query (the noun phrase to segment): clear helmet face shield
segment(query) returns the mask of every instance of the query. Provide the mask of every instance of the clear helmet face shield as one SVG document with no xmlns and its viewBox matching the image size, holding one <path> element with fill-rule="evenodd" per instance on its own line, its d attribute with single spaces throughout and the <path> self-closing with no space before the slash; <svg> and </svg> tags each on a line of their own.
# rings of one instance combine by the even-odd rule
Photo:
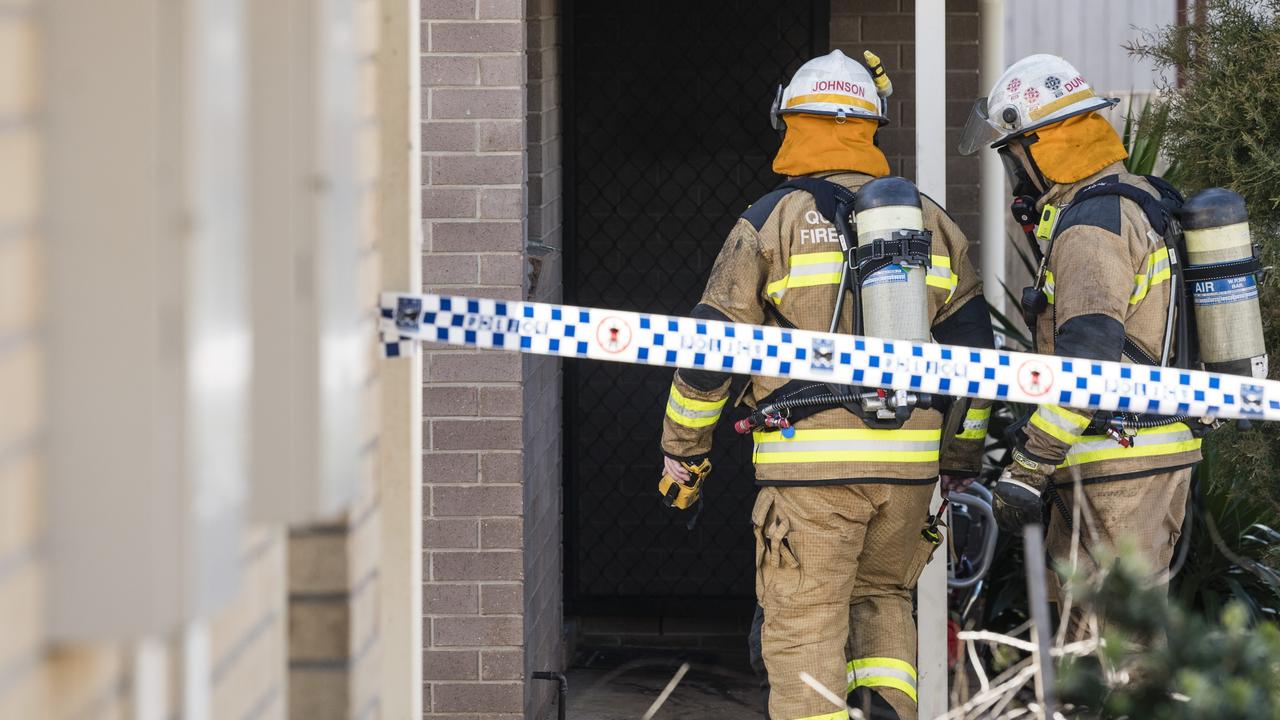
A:
<svg viewBox="0 0 1280 720">
<path fill-rule="evenodd" d="M 976 99 L 969 113 L 957 147 L 960 154 L 967 156 L 975 154 L 984 146 L 988 146 L 1001 138 L 1003 133 L 992 124 L 988 115 L 988 97 L 982 97 Z"/>
</svg>

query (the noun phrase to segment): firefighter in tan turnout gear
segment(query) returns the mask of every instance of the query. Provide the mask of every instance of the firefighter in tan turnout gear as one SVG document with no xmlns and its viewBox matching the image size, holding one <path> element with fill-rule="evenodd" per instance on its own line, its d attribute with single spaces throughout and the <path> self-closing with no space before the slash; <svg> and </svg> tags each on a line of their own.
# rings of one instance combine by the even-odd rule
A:
<svg viewBox="0 0 1280 720">
<path fill-rule="evenodd" d="M 838 695 L 849 693 L 854 707 L 872 707 L 874 717 L 916 718 L 917 670 L 911 591 L 939 538 L 929 501 L 940 473 L 960 477 L 977 475 L 990 404 L 976 401 L 958 417 L 951 442 L 942 443 L 944 399 L 874 389 L 880 371 L 868 367 L 863 387 L 830 386 L 753 376 L 743 399 L 754 411 L 736 427 L 753 429 L 755 476 L 760 489 L 752 515 L 756 547 L 756 594 L 764 612 L 762 646 L 770 684 L 769 716 L 786 720 L 848 717 L 801 679 L 804 672 Z M 806 63 L 775 101 L 774 122 L 786 132 L 772 168 L 791 179 L 753 204 L 734 225 L 715 264 L 694 317 L 816 330 L 906 333 L 887 336 L 981 347 L 993 346 L 992 330 L 965 236 L 943 210 L 900 178 L 888 178 L 888 163 L 872 139 L 885 118 L 885 104 L 867 67 L 836 51 Z M 679 370 L 671 385 L 662 435 L 666 486 L 677 501 L 673 480 L 691 486 L 704 474 L 715 425 L 724 412 L 731 378 L 720 372 Z M 877 61 L 870 57 L 884 94 L 890 88 Z M 857 233 L 848 225 L 850 209 L 856 210 Z M 843 272 L 855 260 L 861 272 Z"/>
<path fill-rule="evenodd" d="M 1179 299 L 1182 294 L 1178 263 L 1196 261 L 1194 247 L 1189 261 L 1168 241 L 1182 196 L 1161 180 L 1128 174 L 1121 161 L 1128 156 L 1116 132 L 1099 113 L 1117 101 L 1099 97 L 1069 63 L 1053 55 L 1032 55 L 1012 65 L 976 107 L 959 149 L 967 154 L 992 141 L 1013 180 L 1016 216 L 1019 206 L 1036 209 L 1026 227 L 1036 223 L 1045 258 L 1036 285 L 1023 293 L 1023 313 L 1034 334 L 1037 353 L 1184 368 L 1195 348 L 1185 333 L 1178 332 L 1190 315 Z M 1154 573 L 1168 567 L 1183 520 L 1192 468 L 1201 459 L 1200 438 L 1207 426 L 1198 419 L 1145 417 L 1139 407 L 1132 413 L 1096 413 L 1061 407 L 1047 396 L 1023 429 L 1011 463 L 994 489 L 996 512 L 1006 530 L 1042 520 L 1042 494 L 1054 493 L 1047 535 L 1047 550 L 1056 561 L 1069 562 L 1072 539 L 1073 477 L 1077 477 L 1097 535 L 1076 527 L 1083 550 L 1134 540 Z M 1094 567 L 1089 552 L 1080 552 L 1083 569 Z M 1049 579 L 1056 592 L 1056 574 Z"/>
</svg>

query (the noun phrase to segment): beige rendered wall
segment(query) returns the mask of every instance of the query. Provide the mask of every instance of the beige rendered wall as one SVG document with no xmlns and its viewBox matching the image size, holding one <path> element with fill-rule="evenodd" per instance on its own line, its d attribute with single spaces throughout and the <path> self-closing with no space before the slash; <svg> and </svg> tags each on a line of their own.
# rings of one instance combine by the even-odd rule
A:
<svg viewBox="0 0 1280 720">
<path fill-rule="evenodd" d="M 381 392 L 377 372 L 382 362 L 375 356 L 369 364 L 372 373 L 366 378 L 359 487 L 355 501 L 343 518 L 290 529 L 288 540 L 288 685 L 289 717 L 310 720 L 381 717 L 380 697 L 379 604 L 381 537 L 381 511 L 377 469 Z M 379 315 L 375 302 L 381 285 L 381 267 L 377 247 L 379 228 L 378 184 L 381 156 L 378 119 L 379 102 L 377 74 L 382 5 L 380 0 L 355 0 L 355 32 L 360 62 L 361 89 L 358 180 L 361 194 L 361 296 L 369 299 L 367 317 L 371 326 Z"/>
<path fill-rule="evenodd" d="M 41 225 L 42 146 L 41 113 L 41 0 L 2 0 L 0 10 L 0 629 L 0 718 L 74 718 L 87 720 L 133 717 L 145 707 L 168 707 L 167 716 L 176 716 L 181 691 L 181 637 L 176 633 L 164 640 L 168 687 L 139 686 L 136 671 L 137 647 L 131 644 L 53 646 L 48 640 L 43 616 L 45 555 L 43 533 L 45 423 L 42 393 L 44 311 L 52 300 L 44 296 Z M 379 385 L 373 375 L 367 381 L 369 401 L 365 425 L 367 453 L 359 499 L 347 518 L 287 533 L 283 527 L 251 527 L 240 540 L 241 582 L 233 601 L 209 620 L 209 718 L 379 717 L 379 687 L 377 674 L 379 518 L 375 473 Z M 379 0 L 358 0 L 359 21 L 355 31 L 364 55 L 362 74 L 364 129 L 361 151 L 364 204 L 362 283 L 372 323 L 380 280 L 376 250 L 378 157 L 376 71 L 374 60 L 378 40 Z"/>
</svg>

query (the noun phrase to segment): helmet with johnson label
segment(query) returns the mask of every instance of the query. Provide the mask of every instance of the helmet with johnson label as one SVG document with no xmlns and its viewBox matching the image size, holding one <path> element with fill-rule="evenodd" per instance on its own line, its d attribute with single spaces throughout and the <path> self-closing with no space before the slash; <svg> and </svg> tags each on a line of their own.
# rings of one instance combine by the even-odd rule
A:
<svg viewBox="0 0 1280 720">
<path fill-rule="evenodd" d="M 775 129 L 783 129 L 783 115 L 798 113 L 833 116 L 838 119 L 859 118 L 874 120 L 881 124 L 887 123 L 885 96 L 891 92 L 891 87 L 874 54 L 869 57 L 877 71 L 875 80 L 867 67 L 837 49 L 828 54 L 813 59 L 802 65 L 786 87 L 779 86 L 771 110 L 771 120 Z"/>
<path fill-rule="evenodd" d="M 998 149 L 1013 139 L 1069 118 L 1113 106 L 1119 99 L 1100 97 L 1072 65 L 1061 57 L 1047 54 L 1037 54 L 1021 59 L 1009 67 L 986 96 L 975 101 L 958 148 L 961 153 L 967 155 L 975 153 L 984 143 Z"/>
</svg>

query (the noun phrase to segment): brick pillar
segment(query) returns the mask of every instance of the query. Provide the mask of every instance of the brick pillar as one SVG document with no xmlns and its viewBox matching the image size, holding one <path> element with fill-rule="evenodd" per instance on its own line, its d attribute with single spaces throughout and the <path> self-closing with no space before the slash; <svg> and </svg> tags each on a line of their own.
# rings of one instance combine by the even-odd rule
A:
<svg viewBox="0 0 1280 720">
<path fill-rule="evenodd" d="M 525 554 L 525 479 L 530 456 L 526 450 L 526 388 L 535 389 L 524 360 L 520 355 L 427 346 L 423 361 L 424 593 L 424 712 L 428 718 L 461 714 L 513 720 L 524 716 L 526 692 Z M 525 246 L 526 169 L 525 12 L 523 0 L 423 0 L 422 14 L 424 290 L 510 299 L 525 298 L 527 269 Z"/>
<path fill-rule="evenodd" d="M 870 50 L 879 55 L 895 86 L 889 103 L 890 124 L 879 131 L 881 145 L 889 159 L 892 173 L 912 179 L 915 173 L 915 131 L 914 0 L 831 0 L 830 47 L 841 50 L 851 57 L 861 58 L 863 50 Z M 977 0 L 953 0 L 947 3 L 947 118 L 948 140 L 947 173 L 947 210 L 957 221 L 974 247 L 970 257 L 976 258 L 979 239 L 979 158 L 959 156 L 955 147 L 974 99 L 981 93 L 978 82 L 980 21 Z"/>
<path fill-rule="evenodd" d="M 525 387 L 524 400 L 525 433 L 524 438 L 525 578 L 525 675 L 541 670 L 563 670 L 562 461 L 562 379 L 560 359 L 526 355 L 524 362 Z M 526 282 L 528 298 L 542 302 L 562 301 L 562 195 L 559 19 L 556 0 L 528 0 L 528 233 L 531 250 L 530 269 L 537 282 Z M 526 690 L 525 718 L 545 717 L 557 692 L 554 683 L 539 680 Z"/>
</svg>

